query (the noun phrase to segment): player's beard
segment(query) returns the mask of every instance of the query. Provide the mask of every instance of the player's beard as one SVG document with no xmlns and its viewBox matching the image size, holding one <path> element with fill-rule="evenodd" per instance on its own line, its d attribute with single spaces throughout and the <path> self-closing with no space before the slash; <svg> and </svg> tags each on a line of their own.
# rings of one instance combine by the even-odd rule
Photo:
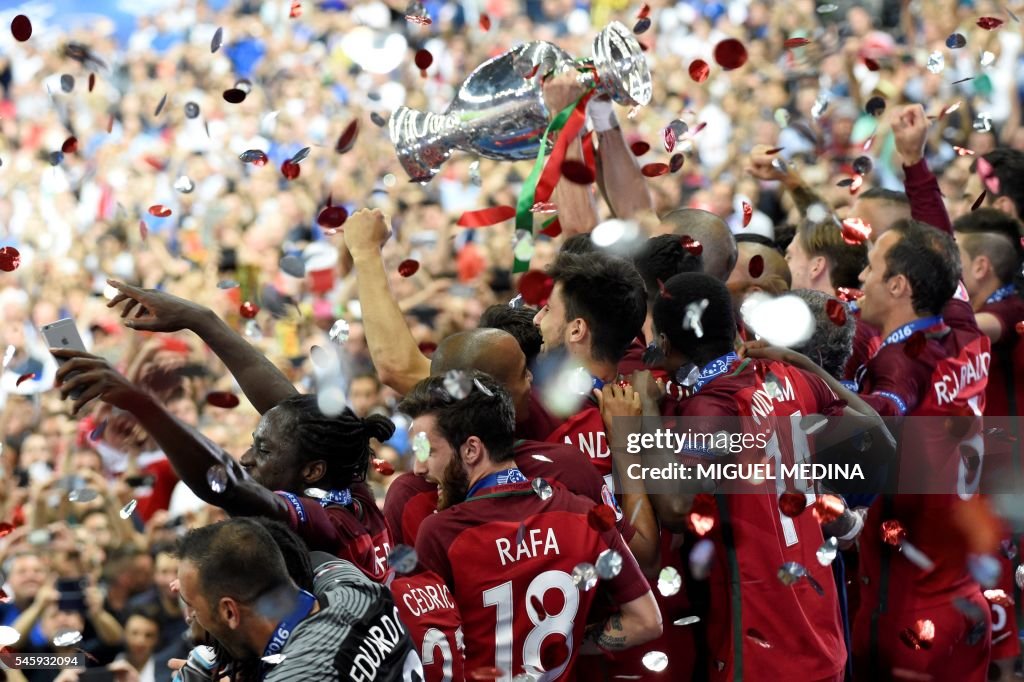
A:
<svg viewBox="0 0 1024 682">
<path fill-rule="evenodd" d="M 444 472 L 444 476 L 439 488 L 438 510 L 443 510 L 460 503 L 466 499 L 469 486 L 468 476 L 463 468 L 461 458 L 456 453 L 451 459 Z"/>
</svg>

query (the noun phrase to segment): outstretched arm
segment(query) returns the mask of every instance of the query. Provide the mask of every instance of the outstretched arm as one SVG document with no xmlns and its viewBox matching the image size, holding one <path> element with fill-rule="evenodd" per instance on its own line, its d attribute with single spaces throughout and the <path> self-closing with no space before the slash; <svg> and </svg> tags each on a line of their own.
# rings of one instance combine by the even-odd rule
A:
<svg viewBox="0 0 1024 682">
<path fill-rule="evenodd" d="M 599 186 L 615 217 L 628 220 L 641 211 L 654 211 L 654 203 L 636 157 L 627 144 L 615 115 L 612 101 L 608 97 L 594 97 L 588 107 L 598 142 L 597 165 Z"/>
<path fill-rule="evenodd" d="M 589 233 L 598 223 L 597 206 L 591 186 L 574 183 L 565 177 L 561 177 L 555 187 L 552 198 L 558 208 L 558 217 L 563 233 L 568 237 L 576 234 Z M 543 85 L 543 96 L 547 107 L 552 116 L 577 100 L 584 90 L 577 80 L 577 75 L 574 71 L 561 74 L 546 81 Z M 578 137 L 568 143 L 564 160 L 584 161 L 582 142 Z"/>
<path fill-rule="evenodd" d="M 197 334 L 226 365 L 247 397 L 262 415 L 284 399 L 297 393 L 295 388 L 283 373 L 261 352 L 233 330 L 211 310 L 187 300 L 156 290 L 145 290 L 115 281 L 107 280 L 120 293 L 108 303 L 108 308 L 127 301 L 121 313 L 127 327 L 140 331 L 172 332 L 188 329 Z"/>
<path fill-rule="evenodd" d="M 383 383 L 404 395 L 430 373 L 430 361 L 420 350 L 391 291 L 380 250 L 391 234 L 380 210 L 363 209 L 350 216 L 345 225 L 344 240 L 352 256 L 357 278 L 357 292 L 362 311 L 364 331 L 373 363 Z"/>
<path fill-rule="evenodd" d="M 77 413 L 84 405 L 97 398 L 134 415 L 165 453 L 179 477 L 199 497 L 210 504 L 220 507 L 232 515 L 264 516 L 285 521 L 289 519 L 286 503 L 278 496 L 252 479 L 228 453 L 194 429 L 175 418 L 151 395 L 138 389 L 117 372 L 104 360 L 86 353 L 64 349 L 51 349 L 56 358 L 67 360 L 57 372 L 56 381 L 65 399 L 76 389 L 83 390 L 72 406 L 72 414 Z M 222 492 L 214 491 L 208 482 L 208 472 L 214 466 L 223 466 L 227 475 L 227 484 Z"/>
<path fill-rule="evenodd" d="M 901 159 L 905 176 L 905 191 L 910 204 L 912 217 L 916 220 L 927 223 L 948 234 L 953 234 L 952 225 L 936 177 L 928 167 L 924 155 L 929 127 L 929 122 L 921 105 L 916 103 L 898 109 L 892 113 L 892 124 L 896 150 Z"/>
</svg>

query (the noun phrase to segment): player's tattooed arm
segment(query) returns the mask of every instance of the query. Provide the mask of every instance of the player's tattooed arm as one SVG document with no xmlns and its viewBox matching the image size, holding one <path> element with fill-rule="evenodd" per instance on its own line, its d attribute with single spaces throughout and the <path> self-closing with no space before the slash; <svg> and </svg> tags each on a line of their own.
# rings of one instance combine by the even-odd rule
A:
<svg viewBox="0 0 1024 682">
<path fill-rule="evenodd" d="M 601 650 L 616 651 L 624 649 L 628 646 L 628 636 L 623 626 L 621 614 L 613 614 L 607 620 L 602 628 L 594 628 L 589 635 Z"/>
</svg>

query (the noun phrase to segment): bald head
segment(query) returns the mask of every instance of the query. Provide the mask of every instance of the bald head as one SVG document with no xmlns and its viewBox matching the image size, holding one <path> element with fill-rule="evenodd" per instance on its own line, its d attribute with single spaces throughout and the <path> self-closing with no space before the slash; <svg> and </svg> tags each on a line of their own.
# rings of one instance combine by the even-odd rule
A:
<svg viewBox="0 0 1024 682">
<path fill-rule="evenodd" d="M 760 291 L 776 296 L 789 291 L 791 286 L 791 275 L 784 257 L 777 249 L 755 242 L 741 242 L 738 246 L 738 260 L 727 281 L 727 286 L 737 308 L 749 293 Z M 756 278 L 757 270 L 752 275 L 750 264 L 756 257 L 760 257 L 763 268 Z"/>
<path fill-rule="evenodd" d="M 480 328 L 454 334 L 443 340 L 433 355 L 431 361 L 431 374 L 435 376 L 444 374 L 452 370 L 477 370 L 490 375 L 508 390 L 515 404 L 517 421 L 522 422 L 529 417 L 529 399 L 532 383 L 532 376 L 527 367 L 526 357 L 515 337 L 503 330 L 491 328 Z"/>
<path fill-rule="evenodd" d="M 699 209 L 684 208 L 672 211 L 661 218 L 662 225 L 671 226 L 672 233 L 680 236 L 687 235 L 700 242 L 704 246 L 702 255 L 704 272 L 717 278 L 723 282 L 727 280 L 737 261 L 737 244 L 728 226 L 722 218 L 710 212 Z"/>
</svg>

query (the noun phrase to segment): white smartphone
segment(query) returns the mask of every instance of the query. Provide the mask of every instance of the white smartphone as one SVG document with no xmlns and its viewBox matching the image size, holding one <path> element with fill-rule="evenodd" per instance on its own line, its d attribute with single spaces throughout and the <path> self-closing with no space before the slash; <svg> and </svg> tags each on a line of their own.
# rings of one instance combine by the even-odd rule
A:
<svg viewBox="0 0 1024 682">
<path fill-rule="evenodd" d="M 41 332 L 49 348 L 65 348 L 79 351 L 87 352 L 74 320 L 70 318 L 65 318 L 43 326 Z M 69 394 L 71 398 L 75 399 L 81 395 L 81 388 Z M 62 364 L 66 360 L 58 359 L 58 363 Z"/>
</svg>

